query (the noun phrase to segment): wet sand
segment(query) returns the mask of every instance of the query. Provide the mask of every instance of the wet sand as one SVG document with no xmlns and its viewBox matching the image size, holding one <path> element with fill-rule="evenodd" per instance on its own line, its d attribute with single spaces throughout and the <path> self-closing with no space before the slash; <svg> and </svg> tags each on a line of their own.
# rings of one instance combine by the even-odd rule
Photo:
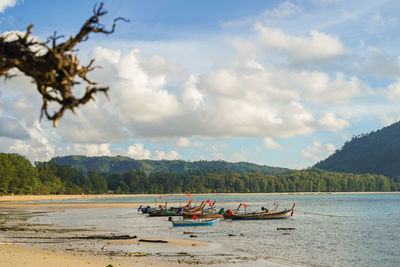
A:
<svg viewBox="0 0 400 267">
<path fill-rule="evenodd" d="M 87 199 L 133 197 L 147 197 L 152 196 L 156 197 L 160 195 L 76 195 L 28 196 L 0 196 L 0 266 L 46 266 L 106 266 L 110 264 L 114 266 L 192 266 L 196 264 L 211 266 L 253 266 L 252 264 L 262 259 L 230 256 L 217 258 L 203 258 L 185 254 L 179 255 L 179 247 L 188 246 L 201 248 L 210 245 L 206 242 L 188 239 L 162 239 L 168 243 L 147 243 L 148 246 L 162 246 L 170 248 L 177 247 L 175 255 L 156 255 L 137 253 L 133 251 L 129 254 L 106 250 L 116 244 L 122 246 L 140 243 L 139 238 L 126 240 L 100 240 L 90 241 L 86 240 L 70 241 L 71 237 L 84 236 L 102 235 L 106 233 L 88 229 L 61 229 L 54 225 L 37 225 L 29 224 L 29 218 L 36 216 L 45 216 L 49 212 L 72 209 L 122 208 L 135 209 L 142 203 L 116 202 L 61 202 L 66 199 Z M 266 265 L 259 264 L 256 266 L 293 266 L 293 264 L 271 262 L 266 259 Z M 27 201 L 36 201 L 38 200 L 49 200 L 50 202 L 36 203 Z M 172 206 L 179 203 L 167 203 Z M 173 194 L 175 195 L 188 196 L 185 194 Z M 251 194 L 255 196 L 264 194 Z M 54 246 L 50 243 L 54 241 Z"/>
<path fill-rule="evenodd" d="M 83 203 L 58 202 L 56 200 L 89 198 L 93 199 L 101 197 L 116 197 L 116 195 L 89 195 L 59 196 L 16 196 L 2 197 L 0 204 L 0 266 L 12 266 L 16 267 L 23 266 L 106 266 L 110 265 L 115 266 L 193 266 L 193 264 L 220 266 L 226 264 L 247 263 L 258 259 L 248 259 L 244 257 L 218 257 L 218 259 L 211 257 L 198 257 L 180 252 L 183 247 L 205 247 L 209 245 L 207 242 L 190 239 L 161 239 L 167 243 L 142 242 L 139 240 L 147 237 L 134 238 L 127 240 L 122 239 L 113 240 L 101 239 L 102 236 L 110 236 L 110 233 L 89 229 L 61 229 L 56 225 L 40 225 L 30 223 L 30 218 L 37 216 L 46 216 L 46 213 L 72 209 L 122 208 L 137 208 L 141 203 L 99 203 L 95 202 Z M 134 244 L 145 246 L 157 246 L 168 247 L 167 251 L 174 251 L 169 255 L 157 255 L 153 253 L 139 252 L 113 251 L 112 248 L 116 246 L 128 246 Z M 49 203 L 25 203 L 32 200 L 54 200 Z M 85 240 L 86 237 L 100 236 L 97 240 Z M 127 195 L 118 195 L 122 197 L 127 197 Z M 173 205 L 178 203 L 170 203 Z"/>
<path fill-rule="evenodd" d="M 101 255 L 92 255 L 81 253 L 67 253 L 63 251 L 57 250 L 40 249 L 32 247 L 21 246 L 9 243 L 0 243 L 0 266 L 10 266 L 17 267 L 21 266 L 40 267 L 54 267 L 89 266 L 104 267 L 110 265 L 110 264 L 115 267 L 120 266 L 154 266 L 156 267 L 167 266 L 165 263 L 141 257 L 123 259 L 116 257 L 112 257 Z M 170 264 L 169 266 L 174 266 L 174 264 Z"/>
</svg>

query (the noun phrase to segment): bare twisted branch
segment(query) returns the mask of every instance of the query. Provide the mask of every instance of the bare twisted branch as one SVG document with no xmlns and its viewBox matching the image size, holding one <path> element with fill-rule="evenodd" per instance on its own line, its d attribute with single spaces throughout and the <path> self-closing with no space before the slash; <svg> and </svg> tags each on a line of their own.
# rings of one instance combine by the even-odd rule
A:
<svg viewBox="0 0 400 267">
<path fill-rule="evenodd" d="M 89 80 L 86 75 L 97 67 L 93 66 L 94 60 L 93 58 L 87 66 L 81 66 L 76 55 L 72 54 L 76 45 L 88 39 L 90 33 L 96 33 L 113 34 L 118 21 L 129 21 L 123 18 L 115 18 L 111 30 L 106 30 L 104 25 L 100 24 L 100 17 L 108 13 L 103 8 L 103 2 L 99 7 L 95 6 L 93 14 L 84 24 L 76 36 L 72 36 L 65 42 L 57 45 L 57 40 L 63 36 L 57 36 L 56 32 L 49 38 L 47 42 L 35 42 L 30 36 L 33 28 L 32 24 L 28 26 L 26 33 L 22 36 L 17 34 L 17 40 L 9 41 L 6 40 L 8 36 L 0 35 L 0 76 L 4 76 L 7 79 L 13 77 L 8 73 L 12 68 L 16 68 L 22 72 L 27 76 L 31 77 L 36 84 L 38 92 L 42 95 L 41 119 L 44 115 L 49 120 L 53 121 L 53 126 L 57 127 L 58 122 L 66 110 L 74 111 L 78 106 L 86 104 L 89 100 L 94 100 L 94 95 L 100 92 L 105 94 L 108 99 L 108 87 L 94 87 L 97 83 Z M 73 95 L 72 90 L 73 86 L 80 83 L 75 79 L 79 77 L 88 84 L 85 94 L 81 97 L 77 97 Z M 61 107 L 51 115 L 48 109 L 48 103 L 56 103 Z M 40 53 L 32 47 L 37 46 L 46 53 Z M 46 45 L 51 41 L 52 47 Z"/>
</svg>

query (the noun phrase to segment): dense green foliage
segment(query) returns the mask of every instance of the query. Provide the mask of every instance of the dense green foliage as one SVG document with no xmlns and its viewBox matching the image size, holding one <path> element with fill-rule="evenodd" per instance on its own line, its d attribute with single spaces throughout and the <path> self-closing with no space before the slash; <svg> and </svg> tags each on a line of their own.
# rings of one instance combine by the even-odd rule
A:
<svg viewBox="0 0 400 267">
<path fill-rule="evenodd" d="M 400 176 L 400 122 L 398 122 L 389 126 L 377 131 L 353 137 L 351 141 L 345 143 L 341 149 L 337 151 L 326 159 L 316 164 L 315 167 L 330 171 L 344 172 L 361 173 L 369 173 L 382 174 L 391 177 L 395 177 Z"/>
<path fill-rule="evenodd" d="M 195 170 L 207 169 L 222 170 L 227 170 L 237 172 L 257 172 L 265 174 L 273 174 L 289 170 L 285 168 L 272 167 L 245 162 L 232 163 L 224 161 L 198 161 L 192 162 L 180 160 L 137 160 L 127 157 L 120 156 L 112 157 L 103 156 L 95 157 L 90 157 L 74 155 L 69 156 L 53 158 L 51 161 L 61 165 L 70 165 L 82 169 L 86 172 L 89 170 L 95 170 L 99 172 L 112 173 L 120 173 L 132 170 L 137 170 L 142 171 L 148 174 L 155 172 L 171 172 L 180 174 L 189 172 Z"/>
<path fill-rule="evenodd" d="M 258 172 L 238 172 L 227 170 L 207 169 L 191 170 L 185 173 L 163 172 L 155 172 L 149 173 L 139 170 L 130 170 L 122 173 L 100 172 L 93 170 L 86 172 L 81 169 L 66 165 L 59 165 L 52 161 L 39 163 L 34 166 L 22 155 L 0 153 L 0 194 L 54 194 L 107 193 L 111 191 L 117 193 L 183 193 L 187 192 L 198 193 L 229 192 L 239 193 L 260 192 L 348 192 L 371 191 L 398 191 L 400 187 L 400 177 L 394 178 L 389 178 L 382 175 L 372 174 L 357 174 L 330 172 L 319 169 L 312 169 L 300 171 L 289 171 L 272 174 L 265 174 Z"/>
</svg>

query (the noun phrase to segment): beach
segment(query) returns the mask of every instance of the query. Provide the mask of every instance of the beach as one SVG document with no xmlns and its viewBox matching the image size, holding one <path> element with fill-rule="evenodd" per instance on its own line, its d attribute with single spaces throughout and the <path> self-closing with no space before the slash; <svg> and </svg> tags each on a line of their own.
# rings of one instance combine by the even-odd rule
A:
<svg viewBox="0 0 400 267">
<path fill-rule="evenodd" d="M 150 217 L 137 211 L 140 205 L 158 206 L 168 199 L 168 207 L 186 204 L 188 199 L 187 194 L 139 195 L 83 195 L 29 196 L 0 196 L 0 266 L 110 266 L 225 266 L 347 266 L 371 266 L 378 262 L 380 266 L 397 266 L 399 262 L 396 251 L 400 235 L 399 231 L 385 231 L 398 225 L 399 215 L 395 211 L 400 199 L 400 193 L 347 193 L 230 194 L 192 194 L 191 199 L 198 204 L 203 201 L 209 199 L 217 202 L 217 208 L 235 208 L 240 203 L 247 203 L 249 212 L 260 210 L 262 206 L 280 204 L 280 209 L 289 208 L 296 202 L 296 208 L 293 217 L 287 220 L 275 220 L 246 222 L 226 220 L 222 220 L 211 227 L 191 228 L 172 227 L 167 217 Z M 294 230 L 282 231 L 277 228 L 290 229 Z"/>
<path fill-rule="evenodd" d="M 116 240 L 107 239 L 114 233 L 107 233 L 103 230 L 99 231 L 92 229 L 63 229 L 55 225 L 30 223 L 29 220 L 38 216 L 44 216 L 52 212 L 62 212 L 74 209 L 90 210 L 97 209 L 119 209 L 136 210 L 141 203 L 123 202 L 74 202 L 73 200 L 127 197 L 127 195 L 26 195 L 22 196 L 0 196 L 0 266 L 103 266 L 164 266 L 191 266 L 195 264 L 216 265 L 233 264 L 237 263 L 241 265 L 250 263 L 246 258 L 218 257 L 218 259 L 205 257 L 205 258 L 191 256 L 184 252 L 180 252 L 182 247 L 188 247 L 192 249 L 198 247 L 208 247 L 207 242 L 190 239 L 180 239 L 162 238 L 162 240 L 151 238 L 145 240 L 133 237 L 129 239 L 119 239 L 117 235 Z M 143 247 L 148 247 L 150 251 L 154 251 L 149 247 L 155 247 L 159 250 L 171 251 L 171 255 L 152 257 L 152 253 L 142 252 L 122 252 L 118 250 L 109 250 L 108 247 L 121 247 L 136 245 Z M 28 202 L 41 200 L 47 202 Z M 64 200 L 72 200 L 71 202 L 61 202 Z M 137 198 L 142 195 L 133 195 Z M 92 240 L 92 236 L 97 238 Z M 75 244 L 79 241 L 79 245 Z"/>
</svg>

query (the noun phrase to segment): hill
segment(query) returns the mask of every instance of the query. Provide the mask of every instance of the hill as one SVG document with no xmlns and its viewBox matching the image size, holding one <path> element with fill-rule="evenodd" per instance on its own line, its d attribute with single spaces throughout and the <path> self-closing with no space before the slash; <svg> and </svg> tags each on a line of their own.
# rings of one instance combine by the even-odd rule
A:
<svg viewBox="0 0 400 267">
<path fill-rule="evenodd" d="M 337 151 L 326 159 L 316 164 L 315 167 L 325 170 L 340 172 L 365 173 L 382 174 L 386 176 L 393 177 L 400 176 L 400 122 L 397 122 L 380 130 L 374 131 L 370 133 L 354 136 L 351 141 L 346 142 L 341 149 Z"/>
<path fill-rule="evenodd" d="M 51 160 L 53 162 L 62 165 L 70 165 L 77 168 L 82 169 L 86 172 L 89 170 L 95 170 L 99 172 L 112 173 L 120 173 L 132 170 L 138 170 L 146 173 L 161 172 L 171 172 L 179 174 L 186 173 L 195 170 L 227 170 L 242 173 L 247 172 L 252 173 L 273 174 L 289 170 L 285 168 L 273 167 L 245 162 L 232 163 L 224 161 L 196 161 L 192 162 L 180 160 L 137 160 L 127 157 L 120 156 L 110 157 L 106 156 L 92 157 L 73 155 L 70 156 L 56 157 Z"/>
</svg>

